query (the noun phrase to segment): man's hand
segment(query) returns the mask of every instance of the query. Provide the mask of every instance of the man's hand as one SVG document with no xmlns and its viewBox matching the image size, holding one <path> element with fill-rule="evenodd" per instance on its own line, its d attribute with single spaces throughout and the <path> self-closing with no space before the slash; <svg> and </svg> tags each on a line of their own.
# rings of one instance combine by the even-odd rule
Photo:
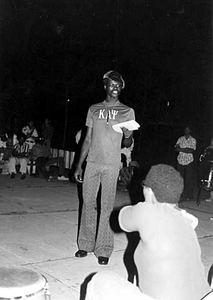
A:
<svg viewBox="0 0 213 300">
<path fill-rule="evenodd" d="M 127 128 L 123 127 L 121 128 L 123 132 L 125 138 L 130 138 L 132 134 L 132 131 L 129 131 Z"/>
<path fill-rule="evenodd" d="M 79 183 L 82 183 L 83 181 L 82 177 L 83 171 L 81 167 L 77 167 L 76 172 L 75 170 L 74 176 L 75 180 Z"/>
<path fill-rule="evenodd" d="M 120 128 L 122 129 L 124 137 L 122 142 L 124 147 L 128 148 L 132 145 L 133 141 L 132 135 L 132 131 L 130 131 L 126 128 L 124 127 Z"/>
</svg>

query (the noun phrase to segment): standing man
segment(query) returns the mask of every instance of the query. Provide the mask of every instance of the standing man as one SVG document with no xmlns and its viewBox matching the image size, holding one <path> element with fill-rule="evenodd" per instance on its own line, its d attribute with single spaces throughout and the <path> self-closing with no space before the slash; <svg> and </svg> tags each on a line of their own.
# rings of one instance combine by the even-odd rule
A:
<svg viewBox="0 0 213 300">
<path fill-rule="evenodd" d="M 74 176 L 78 182 L 83 182 L 83 198 L 84 199 L 80 230 L 78 238 L 78 245 L 79 249 L 75 254 L 76 257 L 86 257 L 88 252 L 93 252 L 98 259 L 98 263 L 102 265 L 106 265 L 113 250 L 114 242 L 113 232 L 110 227 L 109 221 L 110 215 L 113 209 L 116 193 L 117 181 L 119 173 L 121 154 L 121 147 L 122 137 L 124 137 L 123 141 L 124 147 L 130 147 L 132 143 L 132 132 L 125 128 L 122 128 L 123 133 L 119 133 L 113 130 L 112 126 L 115 124 L 135 119 L 135 114 L 133 109 L 123 104 L 119 100 L 120 91 L 125 87 L 125 83 L 121 75 L 115 71 L 109 71 L 103 76 L 104 88 L 106 91 L 106 98 L 103 102 L 92 105 L 88 110 L 86 122 L 87 130 L 86 136 L 83 143 L 79 160 Z M 101 183 L 101 210 L 100 214 L 99 227 L 96 229 L 97 219 L 97 209 L 96 198 Z M 87 156 L 87 163 L 83 181 L 82 180 L 82 165 Z"/>
<path fill-rule="evenodd" d="M 51 123 L 51 119 L 50 121 L 48 118 L 46 118 L 44 123 L 41 128 L 41 134 L 44 138 L 45 139 L 44 141 L 44 145 L 48 147 L 50 150 L 51 146 L 51 141 L 53 136 L 54 130 L 54 128 Z"/>
<path fill-rule="evenodd" d="M 175 150 L 179 153 L 177 157 L 177 169 L 180 173 L 184 180 L 184 189 L 183 194 L 182 196 L 188 201 L 194 198 L 194 156 L 193 154 L 196 149 L 196 139 L 191 136 L 191 130 L 189 127 L 185 127 L 184 131 L 185 135 L 180 137 L 177 141 L 176 145 L 175 146 Z"/>
</svg>

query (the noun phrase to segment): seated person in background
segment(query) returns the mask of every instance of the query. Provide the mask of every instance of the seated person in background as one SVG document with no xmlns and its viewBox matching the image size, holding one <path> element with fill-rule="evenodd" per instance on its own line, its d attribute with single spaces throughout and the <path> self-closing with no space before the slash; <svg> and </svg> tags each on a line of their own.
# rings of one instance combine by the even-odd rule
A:
<svg viewBox="0 0 213 300">
<path fill-rule="evenodd" d="M 134 174 L 135 168 L 139 168 L 139 165 L 137 161 L 130 161 L 129 165 L 122 168 L 119 173 L 119 183 L 127 188 L 129 188 Z"/>
<path fill-rule="evenodd" d="M 6 135 L 0 135 L 0 161 L 2 165 L 4 154 L 4 150 L 6 147 L 7 138 Z"/>
<path fill-rule="evenodd" d="M 126 159 L 126 164 L 123 164 L 123 167 L 126 167 L 127 165 L 127 168 L 132 160 L 132 152 L 134 148 L 134 138 L 132 138 L 132 142 L 133 141 L 130 147 L 129 148 L 125 147 L 122 147 L 121 150 L 121 156 L 122 154 L 125 155 Z"/>
<path fill-rule="evenodd" d="M 6 147 L 3 147 L 2 150 L 3 153 L 2 162 L 4 162 L 4 163 L 1 174 L 4 175 L 8 175 L 9 173 L 9 160 L 12 155 L 13 143 L 13 137 L 6 134 L 5 136 L 6 142 Z"/>
<path fill-rule="evenodd" d="M 195 230 L 198 223 L 197 218 L 178 207 L 178 202 L 183 189 L 183 180 L 179 173 L 173 167 L 166 165 L 160 164 L 152 167 L 145 178 L 143 190 L 145 201 L 132 206 L 127 206 L 122 208 L 119 214 L 119 222 L 122 229 L 127 232 L 133 232 L 138 231 L 140 236 L 140 240 L 134 254 L 134 259 L 137 270 L 139 282 L 139 288 L 127 282 L 125 284 L 124 279 L 110 272 L 97 273 L 88 285 L 86 300 L 115 300 L 120 299 L 125 300 L 134 299 L 141 300 L 146 299 L 169 300 L 200 300 L 211 291 L 204 274 L 204 268 L 201 258 L 201 250 Z"/>
<path fill-rule="evenodd" d="M 5 148 L 6 148 L 7 137 L 6 134 L 2 134 L 1 136 L 0 134 L 0 149 Z"/>
<path fill-rule="evenodd" d="M 29 146 L 29 147 L 30 152 L 32 148 L 35 143 L 35 139 L 38 137 L 38 133 L 34 125 L 34 123 L 31 119 L 30 123 L 29 121 L 26 126 L 22 128 L 22 132 L 26 137 L 26 142 Z"/>
<path fill-rule="evenodd" d="M 35 161 L 38 169 L 47 181 L 51 180 L 50 179 L 49 172 L 48 172 L 46 167 L 51 165 L 55 163 L 59 163 L 59 169 L 58 180 L 68 180 L 70 179 L 65 176 L 65 169 L 64 158 L 62 157 L 56 157 L 52 158 L 50 148 L 44 145 L 44 138 L 39 136 L 36 140 L 36 144 L 33 146 L 31 154 L 31 160 Z"/>
<path fill-rule="evenodd" d="M 21 179 L 25 179 L 26 177 L 27 170 L 27 166 L 29 159 L 29 146 L 25 141 L 25 137 L 24 135 L 20 135 L 18 139 L 18 143 L 13 146 L 12 151 L 12 157 L 9 158 L 9 162 L 8 162 L 10 177 L 11 179 L 15 178 L 16 170 L 16 165 L 20 165 Z"/>
</svg>

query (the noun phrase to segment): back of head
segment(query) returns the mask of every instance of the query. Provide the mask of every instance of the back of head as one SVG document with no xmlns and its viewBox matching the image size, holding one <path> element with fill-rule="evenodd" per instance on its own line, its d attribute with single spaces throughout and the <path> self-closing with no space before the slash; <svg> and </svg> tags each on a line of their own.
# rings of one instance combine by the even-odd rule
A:
<svg viewBox="0 0 213 300">
<path fill-rule="evenodd" d="M 145 184 L 152 189 L 158 202 L 172 203 L 176 203 L 180 200 L 181 192 L 182 194 L 184 184 L 183 183 L 183 179 L 178 171 L 177 171 L 171 166 L 163 164 L 157 164 L 159 165 L 152 166 L 146 177 L 144 181 Z"/>
<path fill-rule="evenodd" d="M 103 79 L 105 86 L 108 80 L 112 80 L 117 82 L 121 84 L 122 85 L 122 89 L 124 89 L 125 85 L 125 83 L 120 73 L 116 72 L 118 71 L 111 70 L 104 74 Z"/>
</svg>

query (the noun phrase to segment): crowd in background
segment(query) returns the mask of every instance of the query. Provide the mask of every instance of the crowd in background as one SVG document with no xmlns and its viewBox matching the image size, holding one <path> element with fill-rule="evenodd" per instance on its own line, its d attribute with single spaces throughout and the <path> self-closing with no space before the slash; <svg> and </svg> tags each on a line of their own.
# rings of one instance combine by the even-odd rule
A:
<svg viewBox="0 0 213 300">
<path fill-rule="evenodd" d="M 21 179 L 26 179 L 27 167 L 29 161 L 34 158 L 31 156 L 32 150 L 35 145 L 37 140 L 42 137 L 44 146 L 48 149 L 49 153 L 51 148 L 51 142 L 53 135 L 54 131 L 54 127 L 52 125 L 50 120 L 46 118 L 44 122 L 41 127 L 37 129 L 34 124 L 34 120 L 31 120 L 22 128 L 15 134 L 10 135 L 6 133 L 0 136 L 0 154 L 1 152 L 0 159 L 2 172 L 0 173 L 3 175 L 11 174 L 11 178 L 14 178 L 17 171 L 16 165 L 20 165 Z"/>
</svg>

